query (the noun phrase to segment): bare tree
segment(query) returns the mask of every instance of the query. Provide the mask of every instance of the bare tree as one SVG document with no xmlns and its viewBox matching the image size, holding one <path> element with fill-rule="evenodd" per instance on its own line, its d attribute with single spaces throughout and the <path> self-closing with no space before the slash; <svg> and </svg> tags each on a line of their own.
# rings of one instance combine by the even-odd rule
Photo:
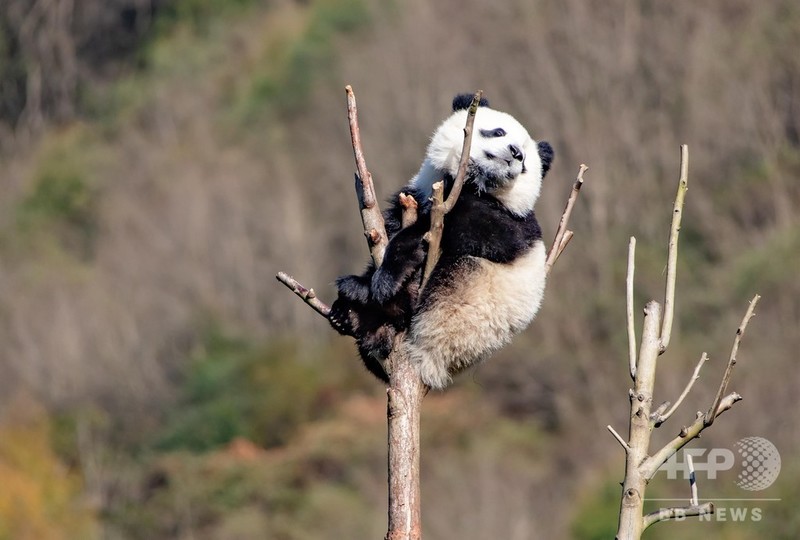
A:
<svg viewBox="0 0 800 540">
<path fill-rule="evenodd" d="M 759 300 L 759 295 L 754 296 L 737 331 L 727 366 L 716 394 L 707 412 L 698 412 L 693 423 L 681 428 L 677 436 L 653 454 L 649 454 L 650 438 L 654 429 L 663 425 L 672 415 L 690 391 L 708 357 L 704 351 L 685 388 L 672 406 L 668 400 L 652 411 L 657 358 L 666 351 L 670 341 L 674 313 L 677 251 L 684 199 L 688 186 L 688 147 L 682 144 L 679 185 L 674 204 L 669 241 L 663 319 L 661 305 L 652 299 L 644 308 L 644 319 L 641 342 L 637 359 L 633 309 L 633 283 L 636 240 L 632 236 L 629 244 L 627 282 L 627 324 L 629 351 L 629 372 L 634 384 L 629 393 L 630 404 L 629 435 L 627 442 L 609 425 L 609 430 L 626 452 L 625 478 L 623 484 L 617 535 L 618 540 L 638 540 L 646 528 L 659 521 L 714 513 L 714 503 L 699 504 L 691 461 L 689 460 L 691 496 L 689 506 L 664 508 L 643 516 L 643 510 L 646 487 L 657 471 L 672 455 L 698 436 L 706 428 L 712 425 L 715 419 L 742 398 L 737 392 L 726 394 L 741 338 Z"/>
<path fill-rule="evenodd" d="M 389 376 L 387 416 L 388 426 L 388 531 L 385 540 L 419 540 L 421 536 L 421 514 L 419 477 L 420 409 L 422 401 L 429 389 L 422 381 L 407 352 L 404 334 L 396 336 L 392 351 L 385 361 L 385 367 Z M 374 264 L 380 266 L 388 240 L 383 218 L 378 206 L 371 174 L 367 168 L 362 150 L 355 98 L 351 87 L 347 85 L 346 90 L 351 137 L 356 165 L 355 188 L 359 204 L 365 234 Z M 440 243 L 446 214 L 453 209 L 466 179 L 473 123 L 483 92 L 479 90 L 473 97 L 468 113 L 464 133 L 464 141 L 457 174 L 448 197 L 444 200 L 444 184 L 442 180 L 433 185 L 430 229 L 423 238 L 429 246 L 422 277 L 423 289 L 440 256 Z M 566 227 L 582 184 L 586 165 L 581 165 L 578 175 L 559 223 L 555 238 L 546 258 L 546 269 L 548 273 L 574 234 Z M 281 272 L 275 277 L 327 319 L 331 308 L 318 299 L 313 289 L 306 288 L 288 274 Z M 404 209 L 402 223 L 404 228 L 417 220 L 417 207 L 413 197 L 401 196 L 400 202 Z"/>
</svg>

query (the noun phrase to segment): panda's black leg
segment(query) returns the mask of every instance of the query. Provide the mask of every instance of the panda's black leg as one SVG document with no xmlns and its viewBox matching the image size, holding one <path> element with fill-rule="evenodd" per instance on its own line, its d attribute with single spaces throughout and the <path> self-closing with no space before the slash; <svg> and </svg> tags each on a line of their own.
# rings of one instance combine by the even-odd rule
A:
<svg viewBox="0 0 800 540">
<path fill-rule="evenodd" d="M 389 383 L 389 378 L 380 361 L 369 355 L 366 351 L 359 349 L 360 354 L 364 365 L 368 371 L 382 381 L 387 384 Z"/>
<path fill-rule="evenodd" d="M 384 304 L 398 293 L 407 281 L 424 262 L 427 245 L 422 239 L 426 228 L 415 225 L 399 232 L 390 242 L 385 252 L 383 263 L 374 273 L 371 280 L 371 298 L 380 304 Z"/>
<path fill-rule="evenodd" d="M 363 276 L 352 275 L 342 276 L 336 279 L 336 284 L 340 297 L 362 304 L 366 304 L 370 298 L 370 287 L 372 272 L 369 268 Z"/>
</svg>

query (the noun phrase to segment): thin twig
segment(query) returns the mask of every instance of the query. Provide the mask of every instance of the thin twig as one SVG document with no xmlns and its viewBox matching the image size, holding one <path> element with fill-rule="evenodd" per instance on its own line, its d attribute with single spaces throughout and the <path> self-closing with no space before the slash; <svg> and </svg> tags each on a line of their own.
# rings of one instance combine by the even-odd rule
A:
<svg viewBox="0 0 800 540">
<path fill-rule="evenodd" d="M 357 171 L 355 178 L 355 187 L 359 203 L 361 216 L 365 234 L 372 258 L 376 266 L 380 266 L 388 240 L 385 229 L 385 223 L 378 205 L 373 182 L 371 174 L 367 168 L 361 143 L 356 102 L 352 87 L 348 84 L 345 88 L 347 99 L 347 110 L 352 144 Z"/>
<path fill-rule="evenodd" d="M 710 514 L 714 514 L 715 510 L 713 503 L 709 502 L 702 505 L 698 505 L 685 507 L 679 507 L 663 508 L 645 515 L 643 519 L 643 530 L 647 528 L 655 523 L 671 519 L 682 519 L 686 517 L 700 516 Z"/>
<path fill-rule="evenodd" d="M 667 412 L 658 416 L 655 420 L 655 427 L 659 427 L 669 419 L 688 394 L 695 382 L 699 377 L 700 371 L 704 363 L 708 360 L 708 356 L 706 352 L 703 352 L 699 361 L 695 368 L 692 376 L 685 387 L 683 391 L 677 400 Z"/>
<path fill-rule="evenodd" d="M 740 342 L 743 335 L 750 320 L 754 314 L 754 309 L 760 297 L 757 293 L 751 301 L 741 323 L 737 329 L 729 360 L 722 380 L 717 392 L 716 396 L 704 418 L 705 425 L 708 426 L 712 425 L 715 419 L 716 415 L 711 413 L 718 409 L 722 395 L 726 392 L 732 373 L 733 366 L 736 364 L 736 358 Z"/>
<path fill-rule="evenodd" d="M 318 299 L 314 290 L 310 288 L 306 288 L 291 276 L 284 272 L 280 272 L 276 275 L 276 279 L 281 282 L 323 317 L 328 318 L 331 308 L 326 304 Z"/>
<path fill-rule="evenodd" d="M 422 288 L 424 288 L 440 257 L 440 246 L 443 229 L 444 215 L 450 211 L 455 205 L 465 182 L 469 158 L 474 121 L 482 96 L 482 90 L 478 90 L 474 96 L 468 111 L 464 131 L 464 140 L 456 177 L 446 201 L 444 199 L 444 182 L 438 182 L 433 185 L 432 203 L 430 212 L 431 220 L 431 226 L 425 237 L 428 243 L 428 252 L 422 278 Z"/>
<path fill-rule="evenodd" d="M 690 494 L 691 494 L 690 503 L 692 507 L 698 506 L 698 492 L 697 487 L 696 476 L 691 453 L 686 453 L 689 472 Z"/>
<path fill-rule="evenodd" d="M 631 378 L 635 380 L 637 363 L 636 342 L 634 319 L 634 283 L 635 255 L 636 239 L 632 236 L 629 242 L 628 259 L 626 285 L 626 304 L 627 326 L 629 353 L 629 371 Z"/>
<path fill-rule="evenodd" d="M 688 145 L 683 144 L 680 148 L 681 161 L 679 183 L 674 205 L 668 249 L 668 257 L 663 320 L 660 341 L 660 353 L 664 352 L 669 344 L 673 322 L 676 276 L 678 241 L 685 195 L 688 188 Z"/>
<path fill-rule="evenodd" d="M 581 164 L 579 170 L 577 177 L 560 220 L 555 237 L 547 256 L 545 266 L 546 274 L 548 274 L 566 245 L 566 243 L 562 244 L 562 238 L 566 235 L 568 222 L 579 192 L 583 184 L 583 174 L 588 168 L 585 164 Z"/>
<path fill-rule="evenodd" d="M 611 425 L 607 425 L 607 428 L 610 432 L 615 438 L 623 447 L 626 451 L 627 452 L 628 452 L 632 449 L 630 447 L 627 443 L 614 429 Z"/>
<path fill-rule="evenodd" d="M 462 151 L 456 177 L 450 192 L 444 204 L 444 214 L 449 213 L 455 205 L 465 182 L 469 160 L 473 130 L 474 121 L 483 94 L 483 90 L 478 90 L 474 95 L 468 111 L 466 123 L 464 129 L 464 139 L 462 147 Z"/>
</svg>

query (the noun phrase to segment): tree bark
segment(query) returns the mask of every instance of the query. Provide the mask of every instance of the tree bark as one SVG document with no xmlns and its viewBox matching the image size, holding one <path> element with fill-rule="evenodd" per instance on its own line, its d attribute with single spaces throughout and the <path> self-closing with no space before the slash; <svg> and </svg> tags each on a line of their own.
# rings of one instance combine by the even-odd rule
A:
<svg viewBox="0 0 800 540">
<path fill-rule="evenodd" d="M 421 536 L 420 474 L 420 412 L 422 400 L 428 389 L 422 382 L 407 353 L 404 336 L 400 336 L 396 342 L 395 348 L 388 360 L 391 366 L 387 408 L 388 430 L 388 481 L 389 495 L 387 540 L 419 540 Z"/>
</svg>

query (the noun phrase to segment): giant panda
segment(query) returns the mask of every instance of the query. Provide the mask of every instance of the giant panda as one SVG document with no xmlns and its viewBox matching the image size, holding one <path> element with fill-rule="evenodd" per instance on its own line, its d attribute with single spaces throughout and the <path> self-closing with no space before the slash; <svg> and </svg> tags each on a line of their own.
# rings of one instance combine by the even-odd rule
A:
<svg viewBox="0 0 800 540">
<path fill-rule="evenodd" d="M 454 208 L 445 217 L 440 258 L 424 288 L 419 290 L 428 243 L 422 238 L 430 227 L 430 199 L 434 183 L 444 179 L 447 196 L 456 175 L 463 143 L 463 130 L 472 96 L 465 94 L 454 97 L 452 114 L 435 130 L 418 174 L 391 200 L 385 215 L 389 240 L 381 267 L 370 264 L 362 275 L 341 276 L 337 281 L 338 295 L 328 320 L 339 333 L 354 336 L 366 368 L 385 382 L 389 380 L 382 364 L 396 343 L 405 348 L 425 384 L 438 390 L 447 386 L 456 374 L 488 357 L 529 325 L 540 307 L 545 287 L 545 248 L 533 208 L 555 154 L 548 142 L 536 142 L 512 115 L 490 108 L 487 100 L 482 100 L 475 118 L 466 182 Z M 400 192 L 413 195 L 418 204 L 418 220 L 404 229 L 401 224 Z M 407 332 L 406 340 L 394 340 L 399 332 Z"/>
</svg>

